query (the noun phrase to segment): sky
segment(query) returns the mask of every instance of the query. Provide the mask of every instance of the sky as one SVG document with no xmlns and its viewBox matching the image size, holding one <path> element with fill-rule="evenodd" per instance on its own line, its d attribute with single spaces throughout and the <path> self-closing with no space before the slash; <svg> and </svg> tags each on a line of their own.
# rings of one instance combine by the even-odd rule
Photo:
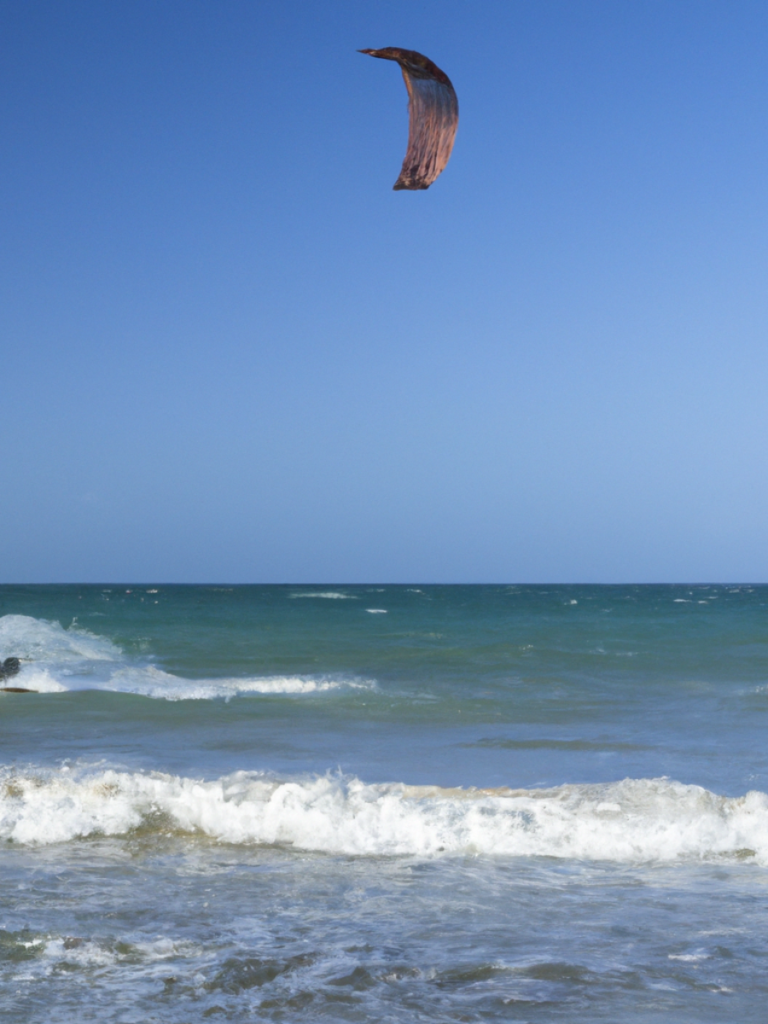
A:
<svg viewBox="0 0 768 1024">
<path fill-rule="evenodd" d="M 0 0 L 0 468 L 0 582 L 768 582 L 768 5 L 759 0 L 163 0 Z M 460 126 L 450 165 L 428 192 L 392 192 L 407 140 L 407 97 L 398 67 L 355 52 L 386 45 L 422 51 L 451 77 L 460 100 Z"/>
</svg>

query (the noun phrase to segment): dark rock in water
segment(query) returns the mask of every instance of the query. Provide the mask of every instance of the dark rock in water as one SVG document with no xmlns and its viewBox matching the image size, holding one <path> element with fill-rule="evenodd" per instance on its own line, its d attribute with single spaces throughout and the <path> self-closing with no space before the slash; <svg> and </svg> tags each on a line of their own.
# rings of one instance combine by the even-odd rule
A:
<svg viewBox="0 0 768 1024">
<path fill-rule="evenodd" d="M 20 670 L 20 660 L 16 657 L 9 657 L 4 660 L 0 666 L 0 679 L 10 678 L 18 674 Z"/>
<path fill-rule="evenodd" d="M 0 687 L 0 692 L 17 693 L 37 693 L 38 691 L 25 688 L 17 687 Z"/>
</svg>

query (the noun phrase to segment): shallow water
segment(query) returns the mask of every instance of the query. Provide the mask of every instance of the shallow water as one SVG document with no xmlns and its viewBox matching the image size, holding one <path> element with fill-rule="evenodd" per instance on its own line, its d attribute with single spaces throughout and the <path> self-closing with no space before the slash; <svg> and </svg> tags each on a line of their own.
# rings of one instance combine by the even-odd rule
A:
<svg viewBox="0 0 768 1024">
<path fill-rule="evenodd" d="M 0 655 L 24 659 L 14 684 L 46 692 L 0 695 L 0 1021 L 146 1020 L 543 1021 L 762 1021 L 768 936 L 766 906 L 768 871 L 768 587 L 170 587 L 0 587 Z"/>
</svg>

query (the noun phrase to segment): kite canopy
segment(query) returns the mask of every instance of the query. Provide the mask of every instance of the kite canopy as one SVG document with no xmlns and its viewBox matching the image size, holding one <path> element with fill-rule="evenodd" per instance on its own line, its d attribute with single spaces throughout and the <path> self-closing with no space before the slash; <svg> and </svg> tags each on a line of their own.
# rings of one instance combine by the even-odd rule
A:
<svg viewBox="0 0 768 1024">
<path fill-rule="evenodd" d="M 425 56 L 417 52 L 394 47 L 382 49 L 365 49 L 358 51 L 378 58 L 396 61 L 400 65 L 409 97 L 409 137 L 407 150 L 400 174 L 394 186 L 394 190 L 426 190 L 445 168 L 452 150 L 458 123 L 458 103 L 455 91 L 447 75 Z"/>
</svg>

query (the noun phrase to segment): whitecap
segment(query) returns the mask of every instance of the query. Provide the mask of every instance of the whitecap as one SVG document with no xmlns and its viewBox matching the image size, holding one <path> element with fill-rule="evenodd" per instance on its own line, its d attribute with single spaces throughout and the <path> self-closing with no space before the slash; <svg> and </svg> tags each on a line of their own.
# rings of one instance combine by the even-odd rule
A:
<svg viewBox="0 0 768 1024">
<path fill-rule="evenodd" d="M 241 695 L 276 695 L 297 696 L 328 693 L 345 690 L 372 690 L 376 685 L 373 680 L 341 675 L 283 675 L 190 679 L 167 672 L 154 665 L 132 660 L 113 642 L 74 625 L 66 630 L 58 623 L 21 615 L 0 616 L 0 650 L 5 650 L 22 660 L 21 670 L 13 682 L 21 687 L 43 693 L 49 693 L 88 689 L 128 693 L 169 700 L 230 698 Z"/>
<path fill-rule="evenodd" d="M 662 779 L 631 779 L 604 785 L 568 785 L 546 790 L 454 789 L 398 783 L 373 784 L 334 775 L 280 779 L 253 772 L 238 772 L 212 781 L 166 774 L 78 768 L 71 771 L 31 769 L 0 772 L 0 838 L 22 844 L 43 845 L 94 835 L 122 835 L 161 818 L 160 828 L 204 835 L 226 843 L 278 845 L 333 855 L 382 856 L 492 855 L 497 856 L 574 858 L 586 861 L 665 863 L 750 858 L 762 866 L 768 865 L 768 795 L 754 791 L 736 799 L 719 796 L 700 787 Z"/>
<path fill-rule="evenodd" d="M 325 693 L 342 690 L 373 690 L 376 681 L 354 677 L 308 676 L 268 676 L 220 678 L 192 680 L 177 676 L 152 666 L 141 667 L 126 667 L 114 673 L 105 689 L 169 700 L 184 700 L 229 699 L 236 696 L 257 695 L 282 695 L 293 696 Z"/>
<path fill-rule="evenodd" d="M 355 595 L 347 594 L 339 592 L 330 591 L 326 592 L 305 592 L 291 593 L 289 598 L 309 598 L 332 599 L 360 599 Z"/>
<path fill-rule="evenodd" d="M 0 617 L 0 649 L 10 651 L 23 660 L 56 660 L 73 663 L 83 660 L 107 662 L 121 656 L 121 649 L 106 638 L 98 636 L 75 624 L 66 630 L 57 622 L 52 622 L 24 615 L 10 614 Z"/>
<path fill-rule="evenodd" d="M 23 666 L 18 676 L 8 681 L 8 685 L 18 686 L 39 693 L 56 693 L 67 692 L 68 687 L 64 685 L 55 678 L 47 668 L 40 668 L 36 666 Z"/>
</svg>

